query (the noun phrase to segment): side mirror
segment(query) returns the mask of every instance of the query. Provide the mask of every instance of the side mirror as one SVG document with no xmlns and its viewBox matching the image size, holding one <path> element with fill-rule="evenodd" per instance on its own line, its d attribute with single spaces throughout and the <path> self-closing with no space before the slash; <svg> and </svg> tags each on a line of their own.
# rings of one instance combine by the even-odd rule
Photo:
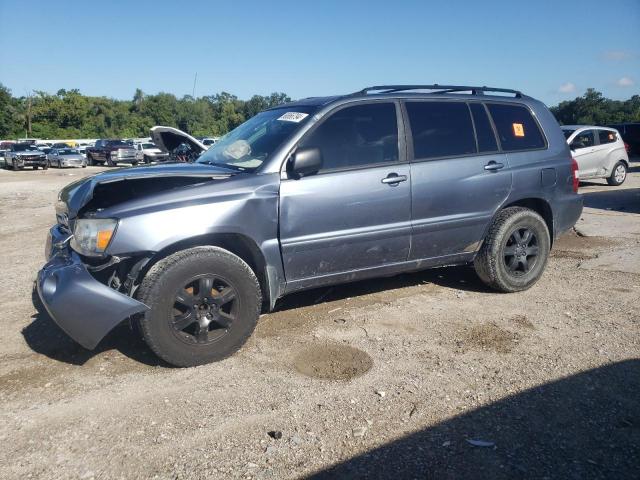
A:
<svg viewBox="0 0 640 480">
<path fill-rule="evenodd" d="M 299 177 L 307 176 L 318 172 L 322 167 L 323 162 L 322 159 L 321 149 L 313 147 L 314 148 L 299 148 L 293 155 L 290 164 L 290 172 Z"/>
</svg>

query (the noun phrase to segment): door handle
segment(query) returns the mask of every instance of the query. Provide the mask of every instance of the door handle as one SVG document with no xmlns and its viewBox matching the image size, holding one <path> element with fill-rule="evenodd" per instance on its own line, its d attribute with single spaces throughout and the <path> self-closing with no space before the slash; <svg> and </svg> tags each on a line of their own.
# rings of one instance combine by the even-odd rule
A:
<svg viewBox="0 0 640 480">
<path fill-rule="evenodd" d="M 489 163 L 484 166 L 484 169 L 488 171 L 496 171 L 502 169 L 504 166 L 504 164 L 499 162 L 491 161 Z"/>
<path fill-rule="evenodd" d="M 405 175 L 399 175 L 395 173 L 391 173 L 386 177 L 381 180 L 382 184 L 396 185 L 407 180 L 409 178 Z"/>
</svg>

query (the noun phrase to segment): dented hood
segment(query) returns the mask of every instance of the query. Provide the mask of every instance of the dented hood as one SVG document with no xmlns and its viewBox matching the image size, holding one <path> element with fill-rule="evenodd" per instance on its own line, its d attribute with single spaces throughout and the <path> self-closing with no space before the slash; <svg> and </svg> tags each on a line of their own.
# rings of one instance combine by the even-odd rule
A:
<svg viewBox="0 0 640 480">
<path fill-rule="evenodd" d="M 154 143 L 164 152 L 171 152 L 177 148 L 180 144 L 184 143 L 189 144 L 193 152 L 201 153 L 207 150 L 207 147 L 199 141 L 190 135 L 176 128 L 164 126 L 155 126 L 150 129 L 150 134 Z"/>
<path fill-rule="evenodd" d="M 93 176 L 84 178 L 68 185 L 60 191 L 57 213 L 66 213 L 69 218 L 75 218 L 83 207 L 91 201 L 97 188 L 105 185 L 126 182 L 136 185 L 145 185 L 142 195 L 146 189 L 150 193 L 191 184 L 201 183 L 210 180 L 224 180 L 237 173 L 220 167 L 203 164 L 190 163 L 192 164 L 182 163 L 178 164 L 166 164 L 144 167 L 133 167 L 106 171 Z M 113 203 L 117 203 L 119 199 L 114 197 Z"/>
</svg>

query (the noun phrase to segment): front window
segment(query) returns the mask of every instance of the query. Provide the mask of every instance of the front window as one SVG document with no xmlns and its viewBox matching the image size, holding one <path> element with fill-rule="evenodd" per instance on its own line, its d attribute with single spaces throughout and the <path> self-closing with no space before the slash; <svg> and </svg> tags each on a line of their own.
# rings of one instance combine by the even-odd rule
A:
<svg viewBox="0 0 640 480">
<path fill-rule="evenodd" d="M 289 108 L 280 108 L 261 112 L 227 134 L 214 144 L 198 158 L 197 163 L 216 165 L 239 171 L 254 171 L 260 167 L 278 147 L 311 118 L 316 109 L 315 107 L 293 106 Z"/>
</svg>

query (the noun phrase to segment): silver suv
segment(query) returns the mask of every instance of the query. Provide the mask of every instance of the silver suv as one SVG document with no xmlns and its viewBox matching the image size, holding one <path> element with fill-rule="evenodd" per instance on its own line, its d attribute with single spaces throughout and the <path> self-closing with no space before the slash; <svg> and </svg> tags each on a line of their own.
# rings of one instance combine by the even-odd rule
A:
<svg viewBox="0 0 640 480">
<path fill-rule="evenodd" d="M 496 291 L 515 292 L 529 288 L 542 276 L 555 236 L 573 226 L 583 210 L 575 164 L 558 124 L 544 104 L 517 91 L 482 87 L 425 85 L 405 86 L 375 86 L 349 95 L 309 98 L 263 111 L 220 139 L 191 164 L 169 164 L 112 170 L 70 184 L 61 191 L 56 209 L 57 223 L 51 230 L 46 250 L 47 262 L 38 275 L 37 286 L 40 298 L 55 321 L 81 345 L 91 349 L 121 321 L 128 319 L 138 325 L 146 342 L 163 360 L 182 367 L 216 361 L 235 352 L 253 331 L 261 310 L 272 310 L 280 297 L 300 290 L 445 265 L 473 264 L 481 280 Z"/>
<path fill-rule="evenodd" d="M 629 160 L 624 143 L 618 131 L 612 128 L 580 125 L 569 125 L 561 127 L 578 165 L 578 173 L 580 180 L 595 179 L 606 179 L 609 185 L 616 186 L 620 185 L 625 181 L 629 165 Z"/>
</svg>

